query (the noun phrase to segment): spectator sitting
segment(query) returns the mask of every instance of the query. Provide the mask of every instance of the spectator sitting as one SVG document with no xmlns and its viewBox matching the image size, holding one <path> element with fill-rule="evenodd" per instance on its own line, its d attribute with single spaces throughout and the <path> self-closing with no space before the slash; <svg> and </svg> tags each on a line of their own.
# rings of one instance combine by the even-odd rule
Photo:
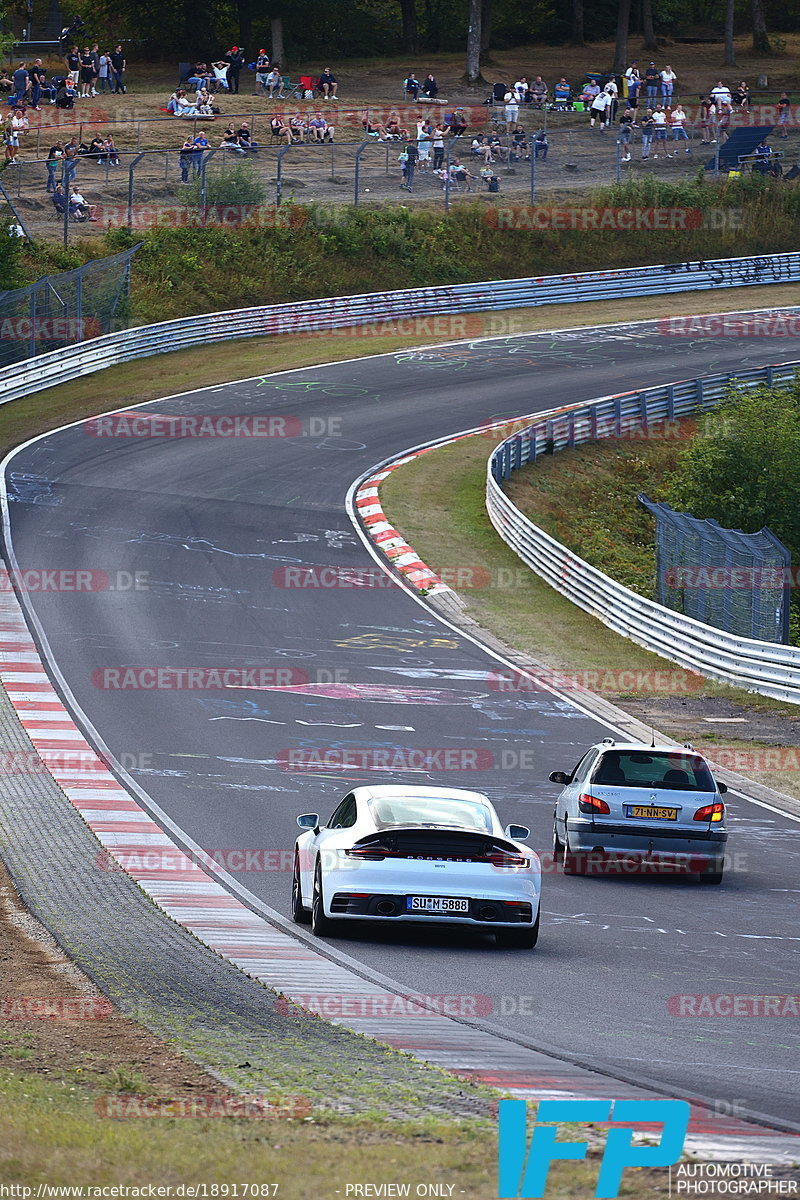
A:
<svg viewBox="0 0 800 1200">
<path fill-rule="evenodd" d="M 106 159 L 104 139 L 97 135 L 91 141 L 87 154 L 87 157 L 94 159 L 97 163 L 103 163 Z"/>
<path fill-rule="evenodd" d="M 472 184 L 475 178 L 460 161 L 457 157 L 452 162 L 450 169 L 450 174 L 451 180 L 459 186 L 466 183 L 466 192 L 473 192 Z"/>
<path fill-rule="evenodd" d="M 720 79 L 717 84 L 711 91 L 711 98 L 717 105 L 721 102 L 729 104 L 733 101 L 730 90 Z"/>
<path fill-rule="evenodd" d="M 184 81 L 188 86 L 197 90 L 205 86 L 209 86 L 213 76 L 206 63 L 202 62 L 196 63 L 192 72 Z"/>
<path fill-rule="evenodd" d="M 541 109 L 544 105 L 547 99 L 548 93 L 548 88 L 541 75 L 538 74 L 530 88 L 531 101 L 536 108 Z"/>
<path fill-rule="evenodd" d="M 195 100 L 195 108 L 197 116 L 212 117 L 215 113 L 219 113 L 219 108 L 215 108 L 211 95 L 204 86 L 197 92 Z"/>
<path fill-rule="evenodd" d="M 240 139 L 231 122 L 223 133 L 220 144 L 220 149 L 228 150 L 240 154 L 244 154 L 245 150 L 240 143 Z"/>
<path fill-rule="evenodd" d="M 472 154 L 482 159 L 485 166 L 495 161 L 492 155 L 492 149 L 486 138 L 481 135 L 472 140 L 471 150 Z"/>
<path fill-rule="evenodd" d="M 581 93 L 580 99 L 587 107 L 591 105 L 601 90 L 599 85 L 595 80 L 590 80 L 585 84 Z"/>
<path fill-rule="evenodd" d="M 463 135 L 467 127 L 467 123 L 463 108 L 459 107 L 451 114 L 445 114 L 446 127 L 455 138 Z"/>
<path fill-rule="evenodd" d="M 178 117 L 192 117 L 196 115 L 196 108 L 187 97 L 185 91 L 179 88 L 172 95 L 168 103 L 168 110 Z"/>
<path fill-rule="evenodd" d="M 334 138 L 334 127 L 327 122 L 319 110 L 308 122 L 309 135 L 310 139 L 316 142 L 333 142 Z"/>
<path fill-rule="evenodd" d="M 422 93 L 431 99 L 435 99 L 438 95 L 438 84 L 433 74 L 429 72 L 422 86 Z"/>
<path fill-rule="evenodd" d="M 384 136 L 391 140 L 400 140 L 407 141 L 411 138 L 409 130 L 401 126 L 397 116 L 393 113 L 387 121 L 384 130 Z"/>
<path fill-rule="evenodd" d="M 77 97 L 77 90 L 74 83 L 68 76 L 62 81 L 61 85 L 57 88 L 55 100 L 55 106 L 65 110 L 71 110 L 74 106 L 75 101 Z"/>
<path fill-rule="evenodd" d="M 509 161 L 519 161 L 523 159 L 530 162 L 530 147 L 526 133 L 522 126 L 517 126 L 513 133 L 511 152 L 509 155 Z"/>
<path fill-rule="evenodd" d="M 563 109 L 572 107 L 571 88 L 566 79 L 562 77 L 557 85 L 555 85 L 553 91 L 553 101 L 556 108 Z"/>
<path fill-rule="evenodd" d="M 81 193 L 77 189 L 73 189 L 70 195 L 69 204 L 70 214 L 75 220 L 81 221 L 85 220 L 92 221 L 96 221 L 97 217 L 95 216 L 96 206 L 88 204 Z"/>
<path fill-rule="evenodd" d="M 13 81 L 9 75 L 8 70 L 4 68 L 5 69 L 0 70 L 0 91 L 10 93 L 14 87 Z"/>
<path fill-rule="evenodd" d="M 746 111 L 749 106 L 749 93 L 750 89 L 745 81 L 741 81 L 733 94 L 732 98 L 734 105 Z"/>
<path fill-rule="evenodd" d="M 259 143 L 254 141 L 247 121 L 243 121 L 236 132 L 239 139 L 239 143 L 245 152 L 257 153 L 259 147 Z"/>
<path fill-rule="evenodd" d="M 388 132 L 387 127 L 379 122 L 373 121 L 369 111 L 365 111 L 361 119 L 361 123 L 367 137 L 377 137 L 381 140 L 385 140 Z M 393 137 L 397 135 L 393 133 Z"/>
<path fill-rule="evenodd" d="M 338 85 L 336 78 L 331 72 L 330 67 L 325 67 L 319 79 L 319 86 L 322 90 L 323 95 L 323 99 L 328 100 L 338 101 L 337 91 Z"/>
<path fill-rule="evenodd" d="M 291 128 L 285 122 L 282 114 L 275 113 L 271 119 L 270 124 L 272 136 L 284 140 L 287 144 L 291 144 L 293 140 Z"/>
<path fill-rule="evenodd" d="M 752 163 L 752 171 L 765 175 L 769 174 L 776 178 L 782 174 L 782 169 L 778 160 L 773 158 L 773 152 L 765 137 L 755 150 L 755 159 Z"/>
<path fill-rule="evenodd" d="M 230 63 L 223 60 L 219 60 L 211 63 L 214 75 L 211 85 L 211 90 L 215 92 L 221 89 L 229 92 L 228 73 Z"/>
<path fill-rule="evenodd" d="M 534 138 L 534 158 L 538 161 L 541 157 L 542 161 L 546 161 L 549 147 L 546 131 L 542 130 L 537 132 Z"/>
<path fill-rule="evenodd" d="M 418 99 L 419 93 L 421 89 L 421 84 L 417 79 L 414 72 L 410 71 L 404 82 L 404 86 L 405 94 L 412 97 L 415 103 Z"/>
<path fill-rule="evenodd" d="M 532 101 L 529 84 L 527 78 L 523 74 L 519 80 L 515 82 L 513 90 L 516 96 L 518 103 L 527 103 Z"/>
<path fill-rule="evenodd" d="M 119 167 L 121 164 L 118 152 L 112 134 L 108 133 L 105 138 L 104 147 L 107 161 L 110 165 Z"/>
<path fill-rule="evenodd" d="M 290 118 L 289 124 L 292 137 L 295 142 L 303 144 L 307 141 L 308 127 L 307 121 L 303 114 L 296 114 Z"/>
<path fill-rule="evenodd" d="M 67 198 L 65 194 L 63 186 L 61 182 L 56 182 L 54 188 L 52 200 L 56 213 L 63 217 L 67 208 Z"/>
<path fill-rule="evenodd" d="M 265 84 L 268 99 L 283 98 L 283 79 L 277 64 L 273 64 L 272 70 L 266 75 Z"/>
<path fill-rule="evenodd" d="M 508 161 L 510 154 L 509 148 L 502 143 L 500 139 L 495 133 L 489 136 L 489 146 L 494 160 Z"/>
</svg>

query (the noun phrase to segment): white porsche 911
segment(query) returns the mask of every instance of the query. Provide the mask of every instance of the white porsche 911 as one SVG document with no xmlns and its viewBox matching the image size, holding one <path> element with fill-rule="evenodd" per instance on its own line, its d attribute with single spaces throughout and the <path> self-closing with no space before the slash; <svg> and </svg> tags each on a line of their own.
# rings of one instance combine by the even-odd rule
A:
<svg viewBox="0 0 800 1200">
<path fill-rule="evenodd" d="M 498 945 L 507 948 L 533 948 L 538 939 L 541 872 L 538 855 L 522 842 L 531 835 L 526 827 L 512 824 L 503 829 L 489 799 L 479 792 L 409 785 L 358 786 L 343 799 L 325 826 L 316 813 L 297 817 L 298 825 L 306 831 L 296 839 L 291 914 L 297 923 L 311 923 L 314 934 L 324 937 L 340 932 L 345 922 L 432 923 L 481 928 L 494 933 Z"/>
</svg>

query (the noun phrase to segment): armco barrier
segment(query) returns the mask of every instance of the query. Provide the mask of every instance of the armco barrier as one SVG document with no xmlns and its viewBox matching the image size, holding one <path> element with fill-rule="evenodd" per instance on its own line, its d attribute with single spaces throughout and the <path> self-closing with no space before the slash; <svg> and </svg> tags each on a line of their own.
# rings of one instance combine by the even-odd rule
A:
<svg viewBox="0 0 800 1200">
<path fill-rule="evenodd" d="M 534 524 L 507 498 L 500 484 L 522 465 L 536 460 L 536 456 L 604 437 L 628 436 L 688 414 L 717 404 L 733 379 L 743 387 L 787 382 L 800 367 L 800 362 L 742 371 L 734 375 L 717 375 L 605 398 L 576 406 L 557 417 L 542 420 L 503 441 L 489 458 L 485 506 L 495 530 L 525 563 L 565 597 L 619 633 L 666 658 L 725 683 L 800 705 L 800 648 L 742 638 L 681 615 L 631 591 L 580 558 Z"/>
<path fill-rule="evenodd" d="M 688 291 L 800 281 L 800 252 L 778 255 L 696 262 L 442 287 L 421 288 L 351 297 L 339 297 L 200 315 L 121 331 L 30 359 L 25 364 L 0 370 L 0 404 L 126 361 L 213 342 L 356 325 L 385 319 L 506 309 L 551 304 L 679 293 Z"/>
</svg>

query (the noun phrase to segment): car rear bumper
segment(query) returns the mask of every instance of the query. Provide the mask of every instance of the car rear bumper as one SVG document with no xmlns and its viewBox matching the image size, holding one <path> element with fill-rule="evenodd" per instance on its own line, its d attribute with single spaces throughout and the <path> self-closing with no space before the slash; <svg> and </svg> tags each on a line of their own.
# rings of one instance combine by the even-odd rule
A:
<svg viewBox="0 0 800 1200">
<path fill-rule="evenodd" d="M 570 848 L 573 852 L 612 852 L 616 854 L 644 855 L 650 857 L 667 857 L 673 860 L 685 857 L 711 858 L 718 859 L 724 855 L 728 834 L 726 829 L 710 829 L 706 827 L 695 830 L 685 828 L 635 827 L 621 823 L 603 824 L 577 818 L 569 818 L 566 823 Z"/>
<path fill-rule="evenodd" d="M 500 925 L 518 926 L 533 924 L 538 913 L 538 903 L 508 899 L 468 897 L 469 909 L 464 913 L 428 913 L 418 910 L 410 911 L 407 907 L 407 895 L 399 893 L 356 894 L 342 890 L 334 893 L 325 905 L 327 915 L 333 919 L 350 919 L 362 921 L 388 921 L 421 924 L 442 923 L 481 927 Z"/>
</svg>

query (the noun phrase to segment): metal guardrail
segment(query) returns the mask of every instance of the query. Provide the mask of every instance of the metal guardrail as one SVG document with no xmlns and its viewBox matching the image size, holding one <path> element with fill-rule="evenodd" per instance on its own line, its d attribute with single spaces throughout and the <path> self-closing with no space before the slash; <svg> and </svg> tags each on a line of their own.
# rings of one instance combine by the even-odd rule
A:
<svg viewBox="0 0 800 1200">
<path fill-rule="evenodd" d="M 800 281 L 800 253 L 783 254 L 509 280 L 332 298 L 198 315 L 120 331 L 32 358 L 24 364 L 0 370 L 0 405 L 46 388 L 139 358 L 217 342 L 253 337 L 307 332 L 367 324 L 373 321 L 446 313 L 475 312 L 576 302 L 784 282 Z"/>
<path fill-rule="evenodd" d="M 786 701 L 800 704 L 800 648 L 738 637 L 670 610 L 628 589 L 582 559 L 530 521 L 504 493 L 500 484 L 522 465 L 536 461 L 537 456 L 604 437 L 645 436 L 671 420 L 717 405 L 733 380 L 743 387 L 778 384 L 793 379 L 800 362 L 721 374 L 599 399 L 572 407 L 560 415 L 533 424 L 502 442 L 489 458 L 485 504 L 494 529 L 523 562 L 561 594 L 617 632 L 665 658 L 724 683 Z"/>
</svg>

